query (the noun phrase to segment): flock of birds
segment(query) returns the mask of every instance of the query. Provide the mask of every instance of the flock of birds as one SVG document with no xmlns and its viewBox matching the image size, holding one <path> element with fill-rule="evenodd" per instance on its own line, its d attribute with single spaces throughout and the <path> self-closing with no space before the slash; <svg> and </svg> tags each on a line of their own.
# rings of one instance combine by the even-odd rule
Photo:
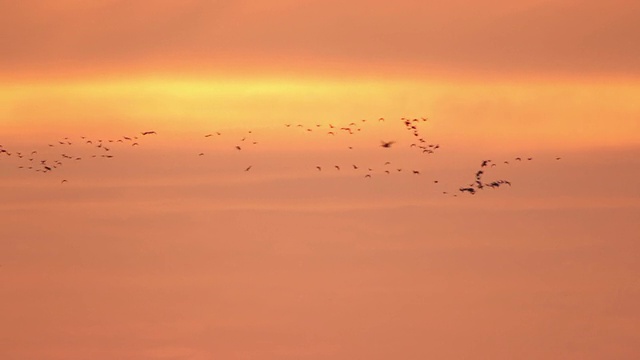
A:
<svg viewBox="0 0 640 360">
<path fill-rule="evenodd" d="M 0 158 L 5 157 L 18 159 L 18 168 L 27 171 L 31 171 L 45 174 L 56 171 L 69 162 L 79 162 L 88 158 L 99 159 L 111 159 L 115 157 L 115 150 L 124 147 L 135 148 L 143 144 L 146 137 L 158 135 L 156 131 L 151 130 L 139 132 L 139 134 L 110 139 L 91 139 L 83 136 L 76 139 L 66 137 L 46 145 L 51 150 L 57 150 L 57 155 L 51 156 L 49 151 L 44 159 L 38 150 L 22 151 L 13 151 L 0 144 Z M 441 191 L 445 195 L 457 196 L 458 193 L 474 195 L 485 189 L 495 189 L 505 186 L 511 186 L 511 182 L 506 179 L 484 180 L 488 169 L 501 165 L 508 165 L 512 162 L 521 162 L 532 161 L 533 157 L 515 157 L 514 159 L 499 161 L 494 161 L 490 159 L 482 160 L 472 182 L 458 188 L 457 192 Z M 421 131 L 421 126 L 428 122 L 429 118 L 400 118 L 404 128 L 409 134 L 408 148 L 424 155 L 432 155 L 437 153 L 441 148 L 439 144 L 428 141 Z M 364 119 L 358 122 L 352 122 L 346 125 L 320 124 L 313 126 L 306 126 L 302 124 L 285 124 L 285 128 L 299 129 L 307 133 L 320 132 L 332 137 L 344 135 L 352 136 L 362 131 L 368 120 Z M 385 161 L 382 172 L 375 172 L 371 167 L 351 164 L 350 168 L 354 170 L 367 169 L 364 178 L 372 178 L 374 174 L 381 173 L 389 175 L 393 173 L 400 173 L 406 170 L 401 167 L 391 167 L 391 161 Z M 248 131 L 234 146 L 235 151 L 242 151 L 248 147 L 258 145 L 258 140 L 251 138 L 253 131 Z M 381 140 L 378 146 L 386 151 L 401 145 L 398 140 Z M 77 147 L 82 147 L 86 150 L 90 150 L 90 154 L 84 156 L 70 155 Z M 210 138 L 223 136 L 220 131 L 205 134 L 203 138 Z M 419 169 L 409 169 L 409 173 L 415 175 L 422 175 Z M 315 165 L 315 169 L 320 172 L 327 168 L 322 165 Z M 344 168 L 339 165 L 334 165 L 330 167 L 338 172 Z M 244 171 L 248 172 L 252 169 L 253 165 L 244 166 Z M 197 152 L 197 156 L 205 156 L 205 151 Z M 354 144 L 347 146 L 347 150 L 354 150 Z M 376 121 L 380 123 L 385 122 L 385 118 L 380 118 Z M 61 184 L 69 183 L 68 179 L 62 179 Z M 559 156 L 554 160 L 561 160 Z M 439 180 L 432 180 L 437 184 Z"/>
</svg>

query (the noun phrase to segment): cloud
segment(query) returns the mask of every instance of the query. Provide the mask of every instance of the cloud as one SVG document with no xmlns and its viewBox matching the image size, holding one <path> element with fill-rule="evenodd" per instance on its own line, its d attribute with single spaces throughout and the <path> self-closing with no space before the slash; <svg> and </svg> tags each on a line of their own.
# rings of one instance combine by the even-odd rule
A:
<svg viewBox="0 0 640 360">
<path fill-rule="evenodd" d="M 282 0 L 257 5 L 242 1 L 146 1 L 130 2 L 113 0 L 100 2 L 58 1 L 7 2 L 0 17 L 0 44 L 4 50 L 0 65 L 8 71 L 58 71 L 72 68 L 97 69 L 119 69 L 141 64 L 163 68 L 182 68 L 197 65 L 200 69 L 209 70 L 242 62 L 258 67 L 281 66 L 298 63 L 328 63 L 355 68 L 370 66 L 406 67 L 429 71 L 446 70 L 475 72 L 636 73 L 640 52 L 634 45 L 633 35 L 640 32 L 640 4 L 623 0 L 611 2 L 565 0 L 552 2 L 532 0 L 515 4 L 501 0 L 473 3 L 459 0 L 447 2 L 400 1 L 396 3 L 361 1 L 339 2 L 334 0 L 297 2 Z"/>
</svg>

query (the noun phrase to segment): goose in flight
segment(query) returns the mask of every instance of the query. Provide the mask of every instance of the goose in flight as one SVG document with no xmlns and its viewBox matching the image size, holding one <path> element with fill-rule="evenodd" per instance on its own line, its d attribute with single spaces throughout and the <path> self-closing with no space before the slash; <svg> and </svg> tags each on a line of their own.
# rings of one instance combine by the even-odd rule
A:
<svg viewBox="0 0 640 360">
<path fill-rule="evenodd" d="M 384 148 L 390 148 L 395 142 L 396 141 L 392 141 L 384 142 L 386 141 L 381 141 L 381 145 L 380 146 Z"/>
<path fill-rule="evenodd" d="M 460 188 L 459 191 L 464 192 L 468 192 L 473 195 L 477 192 L 476 191 L 473 187 L 468 187 L 466 188 Z"/>
<path fill-rule="evenodd" d="M 155 131 L 145 131 L 140 133 L 143 135 L 148 135 L 157 134 L 157 132 Z"/>
</svg>

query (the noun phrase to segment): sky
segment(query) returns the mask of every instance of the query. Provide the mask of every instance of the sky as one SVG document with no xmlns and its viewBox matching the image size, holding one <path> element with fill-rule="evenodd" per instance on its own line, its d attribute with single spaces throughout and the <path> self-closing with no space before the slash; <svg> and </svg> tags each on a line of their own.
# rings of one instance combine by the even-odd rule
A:
<svg viewBox="0 0 640 360">
<path fill-rule="evenodd" d="M 0 1 L 0 321 L 0 358 L 9 360 L 108 359 L 465 359 L 637 359 L 640 355 L 640 267 L 635 256 L 640 250 L 640 86 L 635 35 L 640 32 L 640 5 L 634 1 L 393 1 L 45 1 Z"/>
</svg>

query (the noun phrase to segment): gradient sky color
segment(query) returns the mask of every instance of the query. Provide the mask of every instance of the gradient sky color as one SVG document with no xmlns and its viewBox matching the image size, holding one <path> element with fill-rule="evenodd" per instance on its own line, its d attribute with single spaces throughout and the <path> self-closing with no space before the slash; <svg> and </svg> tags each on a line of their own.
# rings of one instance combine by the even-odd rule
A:
<svg viewBox="0 0 640 360">
<path fill-rule="evenodd" d="M 640 3 L 633 1 L 393 1 L 78 1 L 0 1 L 0 145 L 13 153 L 0 156 L 0 359 L 190 359 L 635 359 L 640 357 L 640 266 L 636 256 L 640 250 L 640 52 L 635 39 L 640 30 Z M 483 159 L 492 159 L 500 165 L 487 171 L 492 177 L 509 179 L 514 186 L 453 197 L 474 175 Z M 412 150 L 401 117 L 430 118 L 420 126 L 427 138 L 443 148 L 425 157 Z M 45 175 L 19 168 L 33 150 L 39 158 L 69 154 L 79 158 Z M 113 142 L 113 159 L 90 158 L 97 150 L 83 140 L 116 139 L 138 135 L 140 147 Z M 327 136 L 328 124 L 343 125 L 358 122 L 363 130 L 355 135 Z M 380 140 L 398 141 L 391 149 L 380 148 Z M 258 144 L 246 147 L 243 137 Z M 73 145 L 58 144 L 66 137 Z"/>
</svg>

